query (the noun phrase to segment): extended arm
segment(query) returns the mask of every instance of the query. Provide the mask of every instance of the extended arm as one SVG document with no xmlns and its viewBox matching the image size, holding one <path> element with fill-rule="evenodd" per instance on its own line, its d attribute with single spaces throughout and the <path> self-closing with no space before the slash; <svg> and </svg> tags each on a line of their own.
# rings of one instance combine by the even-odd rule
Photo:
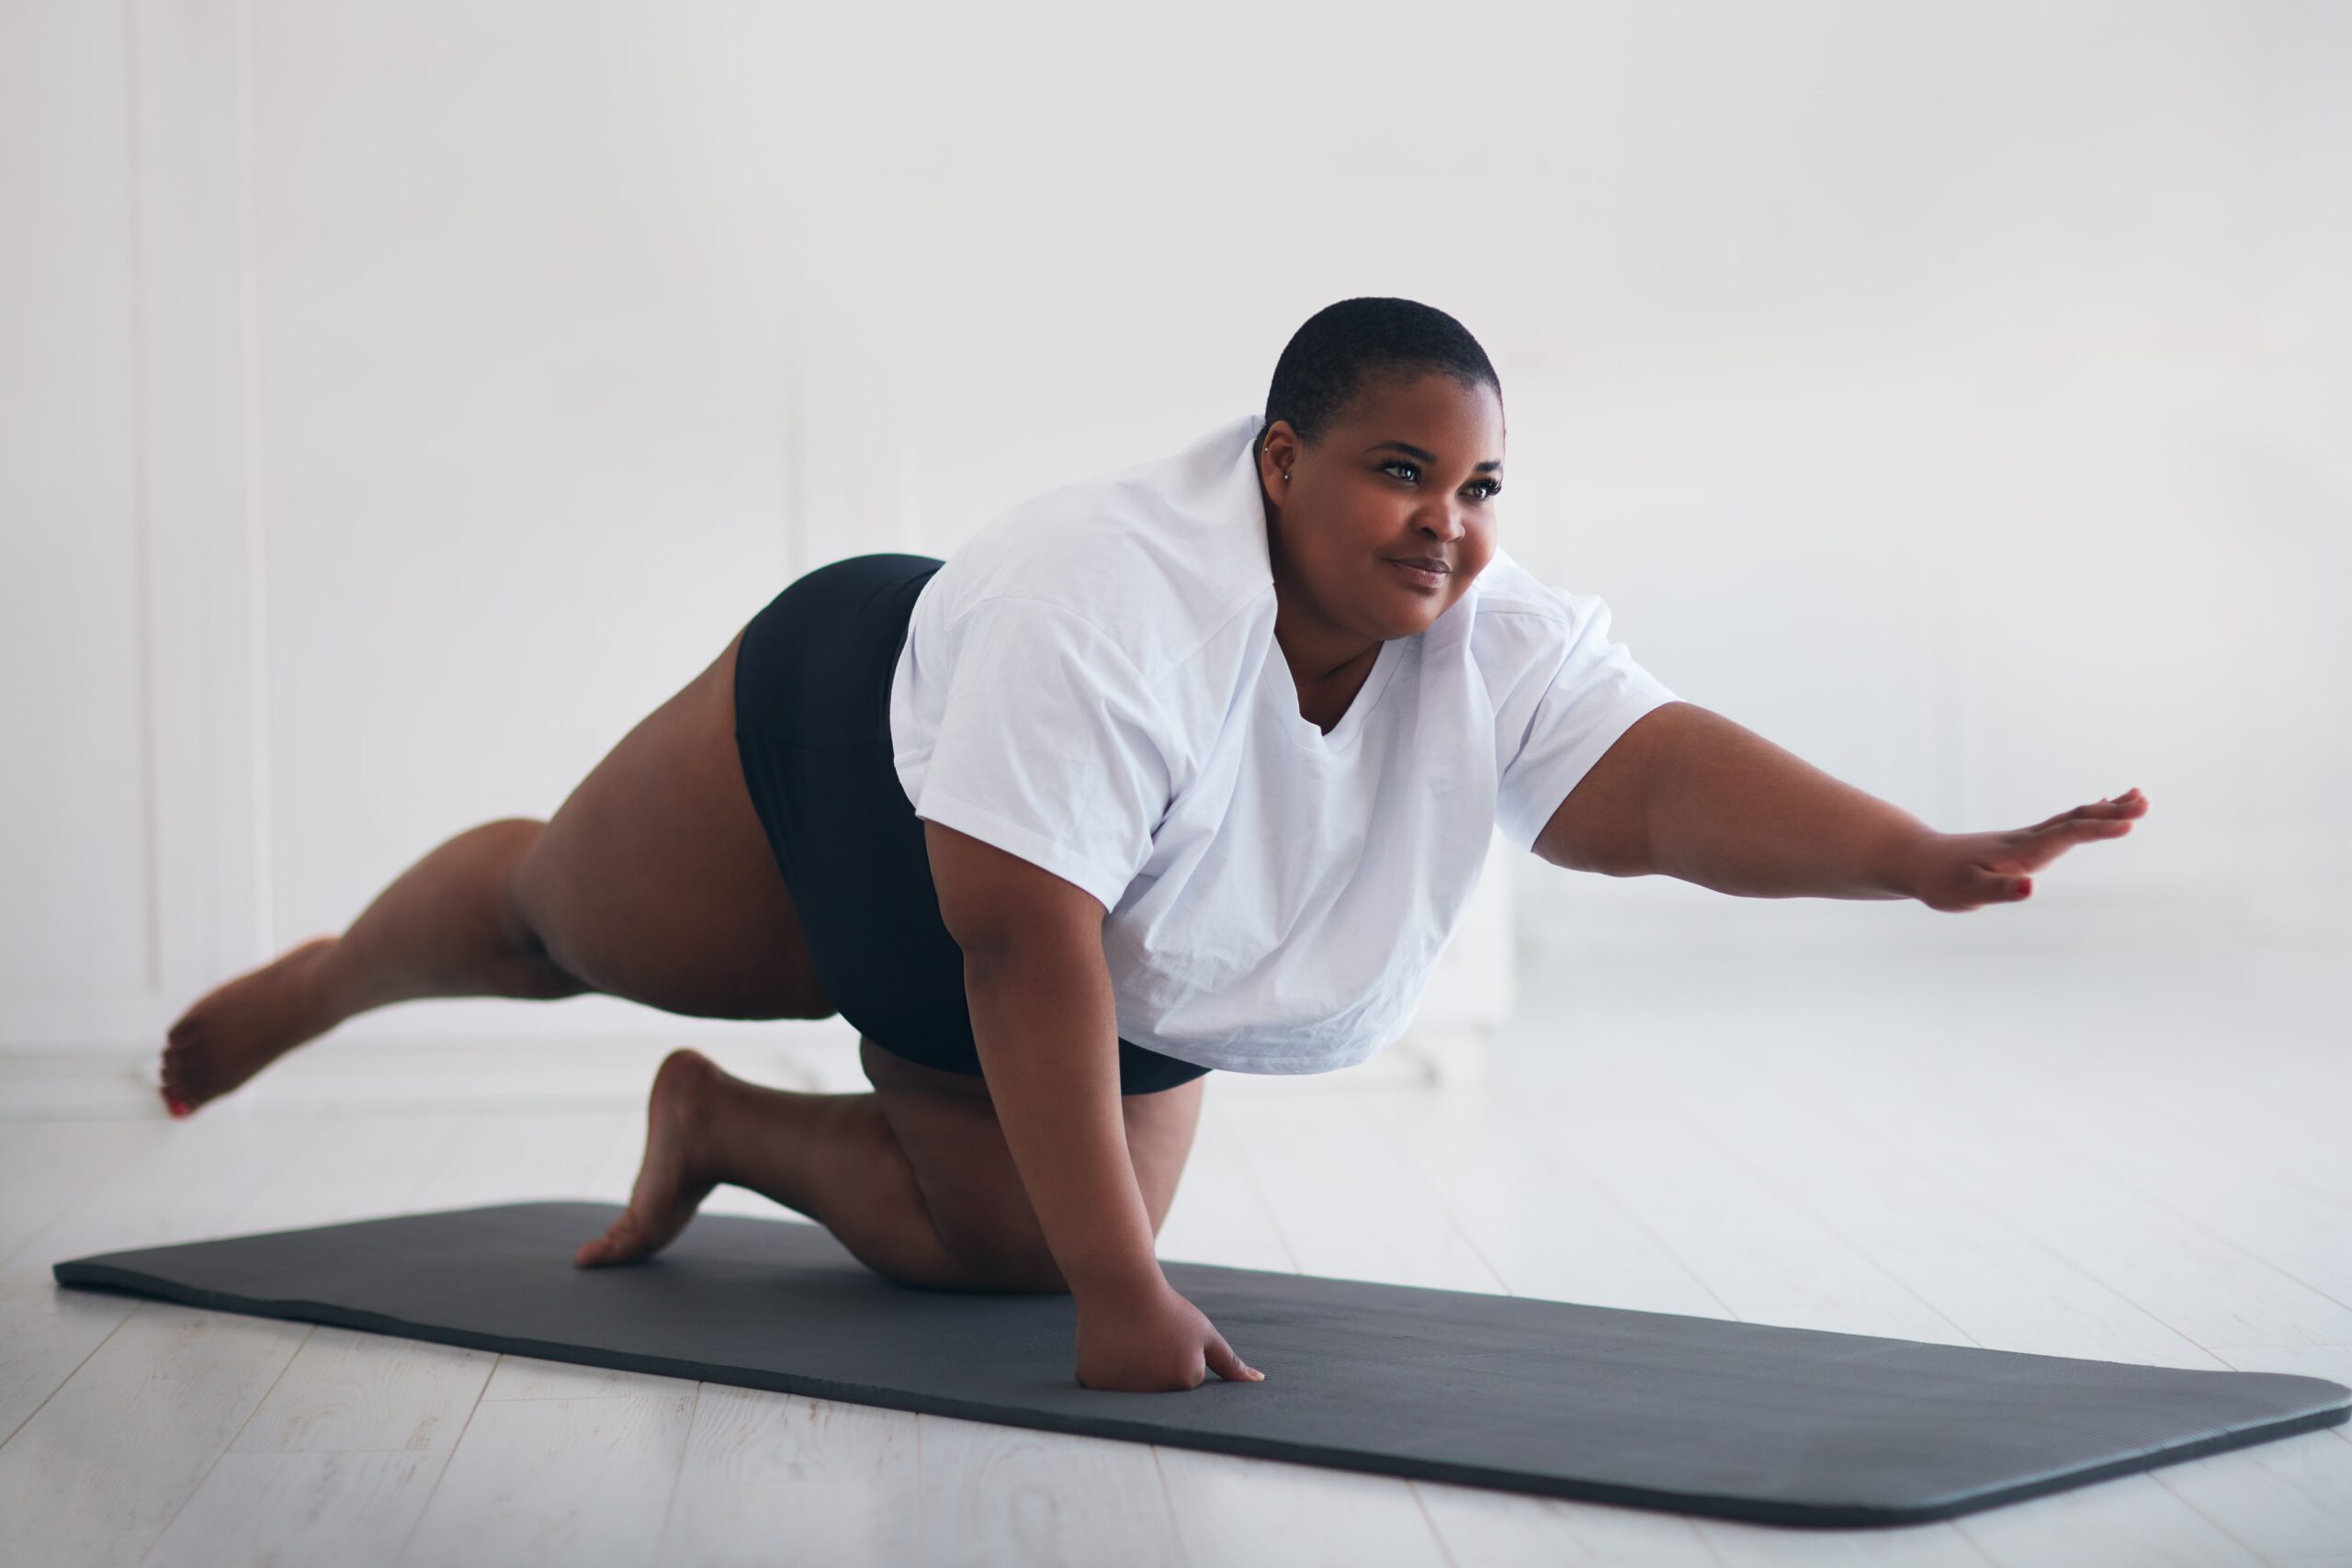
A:
<svg viewBox="0 0 2352 1568">
<path fill-rule="evenodd" d="M 1667 874 L 1732 895 L 1756 897 L 1917 898 L 1939 910 L 1960 910 L 2027 897 L 2032 871 L 2084 840 L 2120 836 L 2148 805 L 2136 790 L 2009 832 L 1939 834 L 1910 814 L 1832 777 L 1726 717 L 1685 701 L 1664 705 L 1636 722 L 1587 773 L 1554 814 L 1534 848 L 1552 863 L 1616 875 Z"/>
</svg>

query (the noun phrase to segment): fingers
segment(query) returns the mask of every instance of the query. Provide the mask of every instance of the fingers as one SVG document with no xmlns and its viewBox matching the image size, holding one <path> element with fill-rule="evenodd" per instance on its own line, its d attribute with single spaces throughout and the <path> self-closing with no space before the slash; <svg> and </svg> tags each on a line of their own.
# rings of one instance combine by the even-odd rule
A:
<svg viewBox="0 0 2352 1568">
<path fill-rule="evenodd" d="M 1213 1334 L 1205 1348 L 1207 1363 L 1220 1377 L 1231 1381 L 1262 1381 L 1264 1374 L 1246 1365 L 1221 1335 Z"/>
<path fill-rule="evenodd" d="M 2132 830 L 2135 819 L 2145 812 L 2145 802 L 2142 801 L 2127 807 L 2119 802 L 2079 807 L 2025 830 L 2029 835 L 2062 837 L 2070 841 L 2120 837 Z"/>
<path fill-rule="evenodd" d="M 2063 819 L 2029 830 L 2017 846 L 2038 861 L 2045 861 L 2076 843 L 2125 836 L 2132 831 L 2133 825 L 2130 820 L 2086 819 Z"/>
<path fill-rule="evenodd" d="M 2149 802 L 2136 786 L 2119 796 L 2107 798 L 2058 814 L 2027 830 L 2039 832 L 2084 824 L 2101 825 L 2118 821 L 2128 827 L 2129 821 L 2145 814 Z"/>
</svg>

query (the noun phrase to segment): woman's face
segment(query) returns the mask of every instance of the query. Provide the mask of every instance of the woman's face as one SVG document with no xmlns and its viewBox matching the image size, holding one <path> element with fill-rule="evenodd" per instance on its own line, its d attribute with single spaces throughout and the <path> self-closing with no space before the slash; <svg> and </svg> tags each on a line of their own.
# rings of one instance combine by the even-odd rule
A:
<svg viewBox="0 0 2352 1568">
<path fill-rule="evenodd" d="M 1277 584 L 1337 629 L 1384 640 L 1419 633 L 1461 598 L 1497 548 L 1504 427 L 1500 400 L 1491 388 L 1435 372 L 1403 381 L 1369 384 L 1312 449 L 1302 446 L 1288 421 L 1277 421 L 1267 430 L 1260 460 Z M 1443 568 L 1433 579 L 1398 564 L 1418 559 Z"/>
</svg>

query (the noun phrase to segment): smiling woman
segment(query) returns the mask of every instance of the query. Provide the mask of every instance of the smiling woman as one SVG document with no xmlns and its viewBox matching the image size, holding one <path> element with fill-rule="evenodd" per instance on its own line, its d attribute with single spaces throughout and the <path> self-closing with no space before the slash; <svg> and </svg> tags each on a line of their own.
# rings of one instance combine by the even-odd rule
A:
<svg viewBox="0 0 2352 1568">
<path fill-rule="evenodd" d="M 1551 862 L 1629 875 L 1656 870 L 1752 896 L 1911 897 L 1946 909 L 2018 897 L 2023 875 L 2078 840 L 2128 832 L 2136 795 L 2008 835 L 1943 836 L 1676 696 L 1612 638 L 1603 600 L 1535 581 L 1499 543 L 1503 406 L 1491 364 L 1459 321 L 1415 301 L 1367 298 L 1318 311 L 1284 349 L 1264 409 L 1221 421 L 1168 457 L 1044 492 L 992 520 L 950 558 L 865 554 L 817 569 L 783 589 L 694 681 L 628 734 L 546 823 L 514 818 L 459 833 L 401 875 L 353 923 L 202 998 L 170 1032 L 162 1086 L 175 1115 L 230 1091 L 284 1053 L 364 1010 L 424 997 L 616 995 L 678 1013 L 741 1018 L 843 1017 L 858 1028 L 870 1095 L 806 1095 L 746 1084 L 681 1051 L 653 1084 L 645 1163 L 625 1217 L 578 1251 L 582 1267 L 632 1262 L 662 1249 L 717 1183 L 747 1186 L 822 1223 L 872 1269 L 910 1285 L 1074 1293 L 1078 1381 L 1093 1389 L 1163 1390 L 1256 1374 L 1160 1274 L 1152 1248 L 1189 1153 L 1206 1073 L 1319 1074 L 1355 1064 L 1398 1037 L 1476 887 L 1495 830 Z"/>
</svg>

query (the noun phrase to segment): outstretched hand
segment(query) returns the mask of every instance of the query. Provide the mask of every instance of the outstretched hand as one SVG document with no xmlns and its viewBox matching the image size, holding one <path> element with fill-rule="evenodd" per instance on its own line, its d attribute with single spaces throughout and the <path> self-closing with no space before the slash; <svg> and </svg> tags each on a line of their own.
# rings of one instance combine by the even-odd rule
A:
<svg viewBox="0 0 2352 1568">
<path fill-rule="evenodd" d="M 1933 835 L 1915 850 L 1908 868 L 1911 896 L 1939 912 L 1967 911 L 1988 904 L 2018 902 L 2030 894 L 2032 874 L 2079 842 L 2123 836 L 2148 808 L 2147 798 L 2135 787 L 2122 795 L 2074 808 L 2030 828 L 2004 832 Z"/>
</svg>

